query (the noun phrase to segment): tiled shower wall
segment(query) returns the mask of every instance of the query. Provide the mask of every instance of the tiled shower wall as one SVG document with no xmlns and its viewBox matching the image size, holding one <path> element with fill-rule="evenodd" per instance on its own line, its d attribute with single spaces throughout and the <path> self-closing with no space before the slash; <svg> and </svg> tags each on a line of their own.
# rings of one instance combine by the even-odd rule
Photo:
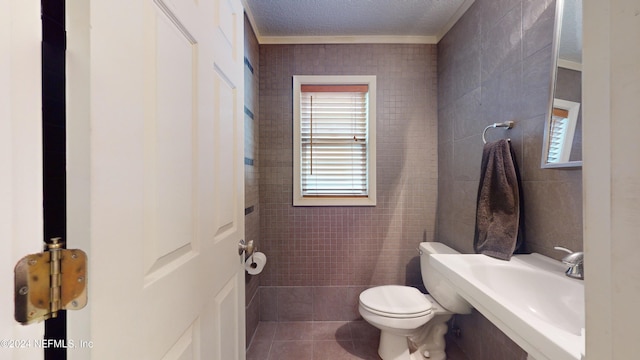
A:
<svg viewBox="0 0 640 360">
<path fill-rule="evenodd" d="M 261 320 L 348 320 L 357 318 L 357 295 L 368 286 L 383 284 L 421 285 L 417 247 L 419 242 L 434 240 L 437 178 L 437 100 L 436 45 L 392 45 L 373 44 L 369 45 L 260 45 L 260 87 L 259 92 L 260 124 L 259 151 L 260 175 L 260 246 L 269 258 L 260 280 Z M 377 207 L 292 207 L 292 200 L 292 79 L 292 75 L 377 75 Z"/>
<path fill-rule="evenodd" d="M 245 32 L 244 42 L 245 54 L 244 66 L 245 94 L 244 114 L 245 130 L 245 240 L 254 240 L 256 245 L 260 245 L 259 226 L 259 206 L 258 135 L 259 130 L 258 113 L 259 53 L 258 42 L 248 20 L 245 18 L 244 24 Z M 245 278 L 246 332 L 247 347 L 259 321 L 259 298 L 258 294 L 259 282 L 259 276 L 251 276 L 246 273 Z"/>
<path fill-rule="evenodd" d="M 491 129 L 488 133 L 488 142 L 503 137 L 510 137 L 515 150 L 522 178 L 525 218 L 525 240 L 527 250 L 560 259 L 564 254 L 552 249 L 556 244 L 577 251 L 582 250 L 582 170 L 540 169 L 545 116 L 548 104 L 551 73 L 551 48 L 555 1 L 543 0 L 477 0 L 438 45 L 438 142 L 439 172 L 437 238 L 462 252 L 473 253 L 476 200 L 483 144 L 481 134 L 484 127 L 495 122 L 516 121 L 513 130 Z M 521 350 L 478 313 L 467 316 L 457 316 L 457 324 L 463 329 L 459 344 L 467 354 L 473 354 L 473 359 L 519 359 L 525 356 Z"/>
</svg>

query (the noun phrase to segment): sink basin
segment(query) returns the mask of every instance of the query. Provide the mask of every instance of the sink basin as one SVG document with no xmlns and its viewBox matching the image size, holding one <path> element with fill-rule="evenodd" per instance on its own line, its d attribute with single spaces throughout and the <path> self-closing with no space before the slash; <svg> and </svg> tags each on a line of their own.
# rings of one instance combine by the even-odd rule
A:
<svg viewBox="0 0 640 360">
<path fill-rule="evenodd" d="M 581 359 L 581 355 L 584 351 L 584 286 L 581 280 L 572 279 L 564 275 L 566 268 L 561 262 L 538 254 L 516 255 L 509 262 L 477 254 L 433 254 L 433 268 L 448 279 L 459 294 L 527 352 L 532 359 L 569 360 Z"/>
<path fill-rule="evenodd" d="M 583 296 L 584 290 L 582 284 L 575 281 L 567 281 L 562 273 L 556 274 L 550 274 L 532 269 L 499 264 L 485 265 L 474 264 L 470 268 L 472 275 L 476 281 L 481 282 L 497 294 L 506 294 L 504 299 L 518 304 L 526 311 L 551 325 L 579 336 L 584 326 L 584 303 Z"/>
</svg>

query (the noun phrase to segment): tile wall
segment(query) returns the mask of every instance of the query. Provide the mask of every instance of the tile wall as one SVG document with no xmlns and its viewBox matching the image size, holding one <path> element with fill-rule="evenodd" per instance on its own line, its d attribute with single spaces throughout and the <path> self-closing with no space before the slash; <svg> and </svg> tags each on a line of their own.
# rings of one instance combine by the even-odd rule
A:
<svg viewBox="0 0 640 360">
<path fill-rule="evenodd" d="M 582 170 L 541 169 L 540 165 L 545 117 L 549 96 L 549 80 L 551 76 L 551 47 L 555 1 L 511 0 L 477 0 L 470 9 L 438 45 L 439 56 L 438 129 L 439 178 L 438 197 L 438 239 L 463 252 L 471 253 L 475 221 L 475 206 L 483 145 L 481 137 L 482 129 L 491 123 L 512 120 L 516 122 L 513 130 L 490 129 L 487 135 L 488 142 L 507 136 L 514 146 L 522 178 L 525 205 L 526 249 L 559 259 L 564 255 L 552 249 L 558 244 L 577 251 L 582 249 Z"/>
<path fill-rule="evenodd" d="M 526 249 L 559 259 L 564 254 L 554 250 L 552 246 L 560 245 L 576 251 L 582 250 L 582 170 L 541 169 L 540 164 L 545 117 L 549 96 L 549 80 L 551 76 L 551 48 L 555 1 L 545 0 L 476 0 L 469 10 L 438 44 L 438 152 L 439 160 L 437 238 L 462 252 L 472 253 L 475 219 L 475 207 L 483 143 L 481 137 L 484 127 L 495 122 L 516 121 L 513 130 L 491 129 L 487 137 L 489 141 L 504 137 L 510 138 L 514 146 L 522 178 L 525 207 L 525 238 Z M 523 352 L 479 313 L 475 312 L 469 316 L 457 316 L 457 324 L 463 331 L 458 343 L 474 359 L 523 359 Z"/>
<path fill-rule="evenodd" d="M 345 321 L 357 318 L 357 297 L 360 291 L 370 286 L 384 284 L 421 285 L 417 247 L 420 241 L 434 241 L 437 179 L 437 98 L 436 45 L 392 45 L 373 44 L 369 45 L 260 45 L 259 96 L 260 122 L 259 151 L 260 235 L 261 249 L 268 255 L 268 263 L 260 279 L 260 320 L 338 320 Z M 374 207 L 292 207 L 292 75 L 377 75 L 377 168 L 378 204 Z"/>
<path fill-rule="evenodd" d="M 260 251 L 259 220 L 259 175 L 258 140 L 259 134 L 258 109 L 259 57 L 259 45 L 250 23 L 245 16 L 245 37 L 245 58 L 244 62 L 245 96 L 244 116 L 245 128 L 245 239 L 254 241 Z M 250 276 L 246 274 L 245 280 L 246 328 L 247 347 L 259 323 L 259 298 L 258 294 L 259 282 L 259 276 Z"/>
</svg>

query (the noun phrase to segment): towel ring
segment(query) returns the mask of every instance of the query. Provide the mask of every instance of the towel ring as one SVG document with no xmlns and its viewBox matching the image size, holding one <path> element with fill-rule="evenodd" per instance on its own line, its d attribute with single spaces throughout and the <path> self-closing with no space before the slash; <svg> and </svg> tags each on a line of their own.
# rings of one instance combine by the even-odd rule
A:
<svg viewBox="0 0 640 360">
<path fill-rule="evenodd" d="M 488 129 L 493 128 L 504 127 L 508 129 L 512 129 L 514 125 L 514 121 L 507 121 L 500 123 L 496 123 L 489 125 L 483 129 L 482 138 L 484 144 L 488 143 L 487 142 L 485 136 Z"/>
</svg>

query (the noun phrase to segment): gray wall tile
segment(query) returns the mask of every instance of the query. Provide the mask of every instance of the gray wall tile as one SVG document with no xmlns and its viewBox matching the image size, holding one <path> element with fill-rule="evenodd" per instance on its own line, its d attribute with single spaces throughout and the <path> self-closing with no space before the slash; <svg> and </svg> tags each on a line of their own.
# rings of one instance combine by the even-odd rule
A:
<svg viewBox="0 0 640 360">
<path fill-rule="evenodd" d="M 477 0 L 462 18 L 438 44 L 439 83 L 439 179 L 438 183 L 437 238 L 462 252 L 472 253 L 477 189 L 479 177 L 482 146 L 481 134 L 484 127 L 493 123 L 511 120 L 516 122 L 513 130 L 490 129 L 487 134 L 488 141 L 511 137 L 522 176 L 525 220 L 526 249 L 559 259 L 564 255 L 552 249 L 558 245 L 582 251 L 582 170 L 540 169 L 540 163 L 546 108 L 548 104 L 551 73 L 551 42 L 555 2 L 550 0 Z M 457 316 L 457 322 L 463 329 L 463 336 L 458 342 L 462 349 L 474 359 L 525 359 L 527 355 L 479 313 L 475 312 L 469 316 Z M 481 43 L 478 56 L 480 65 L 471 63 L 470 55 L 477 49 L 479 38 Z M 476 107 L 474 101 L 480 92 L 480 104 Z M 465 71 L 461 71 L 461 64 L 465 61 Z M 470 31 L 480 35 L 468 35 Z"/>
<path fill-rule="evenodd" d="M 434 240 L 437 193 L 437 54 L 435 45 L 353 45 L 260 45 L 260 136 L 259 140 L 260 178 L 260 222 L 261 248 L 269 257 L 269 263 L 260 280 L 262 286 L 367 286 L 378 284 L 422 283 L 415 265 L 415 249 L 420 241 Z M 377 76 L 377 169 L 378 205 L 374 207 L 292 207 L 292 76 L 298 75 L 368 74 Z M 330 309 L 324 309 L 324 315 L 329 316 Z"/>
</svg>

